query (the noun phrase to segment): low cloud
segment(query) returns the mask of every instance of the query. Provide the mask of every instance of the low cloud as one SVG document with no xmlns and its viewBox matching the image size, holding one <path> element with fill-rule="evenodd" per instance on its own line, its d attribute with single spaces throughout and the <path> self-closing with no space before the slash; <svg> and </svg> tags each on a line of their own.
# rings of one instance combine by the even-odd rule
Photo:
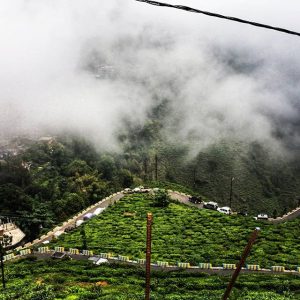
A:
<svg viewBox="0 0 300 300">
<path fill-rule="evenodd" d="M 0 55 L 0 127 L 2 135 L 70 131 L 86 136 L 101 148 L 117 148 L 116 135 L 122 128 L 122 119 L 129 118 L 133 124 L 142 124 L 151 108 L 165 99 L 169 99 L 169 113 L 164 121 L 166 137 L 193 144 L 197 150 L 222 139 L 232 138 L 244 141 L 258 141 L 281 151 L 287 148 L 294 151 L 299 149 L 299 130 L 300 60 L 297 54 L 300 49 L 300 39 L 296 37 L 170 9 L 154 7 L 131 0 L 108 1 L 57 1 L 19 0 L 3 2 L 0 11 L 1 50 Z M 288 8 L 277 0 L 271 9 L 267 1 L 245 2 L 242 6 L 239 1 L 229 1 L 226 6 L 218 1 L 188 1 L 184 4 L 205 9 L 298 30 L 300 23 L 294 12 L 300 9 L 300 5 L 293 1 Z M 246 11 L 245 5 L 251 5 Z"/>
</svg>

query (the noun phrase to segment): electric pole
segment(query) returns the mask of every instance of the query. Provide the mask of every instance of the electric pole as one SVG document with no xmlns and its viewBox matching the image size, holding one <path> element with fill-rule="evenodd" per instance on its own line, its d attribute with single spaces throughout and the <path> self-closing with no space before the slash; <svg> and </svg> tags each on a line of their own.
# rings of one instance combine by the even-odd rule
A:
<svg viewBox="0 0 300 300">
<path fill-rule="evenodd" d="M 196 167 L 194 167 L 193 172 L 193 187 L 194 191 L 196 187 L 196 178 L 197 172 Z"/>
<path fill-rule="evenodd" d="M 158 157 L 156 153 L 155 155 L 155 180 L 157 183 L 158 179 Z"/>
<path fill-rule="evenodd" d="M 230 193 L 229 206 L 231 209 L 232 205 L 232 200 L 233 186 L 233 182 L 235 178 L 233 177 L 231 177 L 230 188 Z"/>
</svg>

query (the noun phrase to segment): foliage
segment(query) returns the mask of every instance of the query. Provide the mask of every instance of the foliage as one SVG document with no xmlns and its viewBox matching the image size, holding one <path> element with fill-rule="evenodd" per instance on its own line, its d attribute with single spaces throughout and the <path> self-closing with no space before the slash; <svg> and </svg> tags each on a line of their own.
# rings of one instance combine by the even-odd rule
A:
<svg viewBox="0 0 300 300">
<path fill-rule="evenodd" d="M 170 202 L 170 198 L 165 190 L 161 190 L 161 189 L 156 192 L 155 191 L 154 200 L 154 206 L 158 207 L 162 207 L 164 208 L 168 207 L 168 206 Z"/>
<path fill-rule="evenodd" d="M 6 291 L 1 291 L 0 300 L 21 299 L 19 300 L 45 299 L 49 300 L 54 299 L 89 299 L 121 300 L 144 299 L 144 269 L 137 267 L 118 264 L 106 264 L 98 266 L 93 265 L 88 261 L 51 261 L 51 265 L 48 261 L 32 261 L 24 259 L 18 262 L 5 264 L 6 272 L 9 276 Z M 219 300 L 224 292 L 230 277 L 226 276 L 211 275 L 200 273 L 191 273 L 174 271 L 170 272 L 152 272 L 151 281 L 151 293 L 152 299 L 184 300 Z M 298 299 L 296 293 L 300 288 L 300 277 L 289 275 L 270 276 L 266 275 L 250 275 L 240 275 L 230 299 L 235 300 L 252 300 L 256 299 L 269 300 L 285 300 Z"/>
<path fill-rule="evenodd" d="M 96 252 L 111 252 L 122 255 L 128 255 L 133 258 L 144 258 L 146 218 L 147 212 L 153 212 L 153 260 L 164 260 L 174 263 L 178 261 L 189 262 L 195 265 L 201 262 L 210 262 L 217 266 L 223 263 L 237 263 L 251 233 L 255 227 L 261 227 L 261 232 L 248 259 L 248 263 L 258 264 L 265 268 L 274 265 L 280 265 L 294 269 L 299 264 L 300 258 L 299 244 L 300 240 L 300 219 L 276 225 L 261 221 L 256 221 L 251 217 L 245 217 L 237 215 L 227 216 L 215 211 L 203 209 L 201 210 L 181 204 L 172 202 L 166 207 L 158 207 L 153 205 L 153 196 L 149 194 L 132 194 L 121 199 L 115 205 L 108 208 L 100 215 L 92 219 L 85 224 L 85 228 L 87 243 L 90 249 Z M 81 248 L 82 244 L 80 233 L 80 227 L 71 233 L 61 236 L 56 243 L 57 245 L 74 248 Z"/>
<path fill-rule="evenodd" d="M 2 200 L 0 203 L 0 210 L 4 214 L 8 215 L 18 216 L 17 222 L 26 233 L 28 239 L 34 239 L 40 232 L 41 227 L 45 231 L 86 207 L 98 201 L 110 193 L 114 190 L 101 174 L 101 170 L 95 168 L 100 157 L 88 143 L 80 141 L 64 141 L 64 144 L 54 140 L 47 143 L 34 143 L 23 153 L 16 157 L 6 157 L 7 163 L 0 171 L 0 196 Z"/>
</svg>

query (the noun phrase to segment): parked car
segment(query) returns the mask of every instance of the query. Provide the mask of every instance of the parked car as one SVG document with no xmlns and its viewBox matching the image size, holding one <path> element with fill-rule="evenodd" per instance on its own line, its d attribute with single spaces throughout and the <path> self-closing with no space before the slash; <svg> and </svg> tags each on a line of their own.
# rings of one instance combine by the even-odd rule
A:
<svg viewBox="0 0 300 300">
<path fill-rule="evenodd" d="M 96 216 L 103 212 L 105 209 L 106 208 L 102 208 L 98 207 L 99 208 L 95 209 L 94 213 L 93 211 L 93 216 Z"/>
<path fill-rule="evenodd" d="M 77 227 L 83 224 L 85 222 L 82 220 L 77 220 L 76 223 L 76 227 Z"/>
<path fill-rule="evenodd" d="M 189 198 L 189 202 L 196 204 L 200 204 L 202 202 L 201 198 L 193 196 Z"/>
<path fill-rule="evenodd" d="M 211 202 L 204 202 L 204 203 L 203 207 L 207 209 L 217 210 L 218 208 L 218 203 L 210 201 Z"/>
<path fill-rule="evenodd" d="M 248 216 L 248 212 L 246 211 L 241 211 L 237 213 L 239 214 L 238 215 L 244 216 Z"/>
<path fill-rule="evenodd" d="M 129 188 L 125 188 L 123 192 L 125 194 L 130 194 L 134 192 Z"/>
<path fill-rule="evenodd" d="M 144 188 L 143 186 L 139 186 L 135 188 L 131 191 L 134 193 L 141 193 Z"/>
<path fill-rule="evenodd" d="M 92 213 L 88 213 L 84 215 L 83 218 L 84 221 L 91 219 L 94 215 Z"/>
<path fill-rule="evenodd" d="M 216 208 L 218 209 L 216 210 L 220 212 L 228 215 L 232 213 L 231 208 L 229 207 L 220 207 L 222 208 Z"/>
<path fill-rule="evenodd" d="M 268 215 L 266 214 L 260 213 L 262 214 L 258 214 L 257 217 L 258 220 L 268 220 Z"/>
</svg>

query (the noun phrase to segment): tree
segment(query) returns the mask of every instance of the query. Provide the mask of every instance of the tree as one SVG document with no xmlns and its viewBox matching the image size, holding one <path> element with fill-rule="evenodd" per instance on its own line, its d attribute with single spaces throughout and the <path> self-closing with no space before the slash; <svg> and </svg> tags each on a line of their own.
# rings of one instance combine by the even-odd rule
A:
<svg viewBox="0 0 300 300">
<path fill-rule="evenodd" d="M 168 206 L 170 202 L 170 198 L 167 193 L 167 192 L 163 190 L 159 190 L 159 191 L 155 193 L 154 200 L 154 206 L 159 207 L 168 207 Z"/>
<path fill-rule="evenodd" d="M 119 180 L 122 187 L 129 187 L 133 185 L 133 176 L 130 171 L 123 169 L 119 172 L 118 176 L 119 174 Z"/>
</svg>

